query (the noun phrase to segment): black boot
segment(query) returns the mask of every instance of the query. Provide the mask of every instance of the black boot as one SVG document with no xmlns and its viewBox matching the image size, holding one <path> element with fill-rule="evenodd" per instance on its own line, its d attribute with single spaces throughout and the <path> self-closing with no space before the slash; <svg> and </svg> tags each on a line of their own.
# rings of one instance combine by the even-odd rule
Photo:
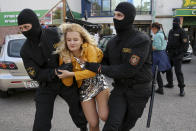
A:
<svg viewBox="0 0 196 131">
<path fill-rule="evenodd" d="M 173 88 L 175 86 L 173 84 L 169 84 L 169 83 L 163 86 L 166 88 Z"/>
<path fill-rule="evenodd" d="M 182 98 L 185 94 L 184 88 L 180 88 L 180 94 L 179 94 Z"/>
<path fill-rule="evenodd" d="M 163 87 L 162 88 L 158 88 L 156 91 L 156 93 L 163 95 L 164 94 Z"/>
</svg>

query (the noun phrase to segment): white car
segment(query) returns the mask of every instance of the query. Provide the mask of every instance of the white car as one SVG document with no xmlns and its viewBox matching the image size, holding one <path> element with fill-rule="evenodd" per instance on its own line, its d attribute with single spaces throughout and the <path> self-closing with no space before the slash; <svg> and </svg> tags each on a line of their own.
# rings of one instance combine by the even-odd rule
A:
<svg viewBox="0 0 196 131">
<path fill-rule="evenodd" d="M 20 50 L 26 39 L 22 34 L 17 34 L 15 35 L 7 35 L 5 38 L 5 40 L 3 45 L 0 51 L 0 92 L 1 96 L 5 96 L 4 97 L 8 95 L 8 91 L 20 88 L 35 88 L 39 86 L 37 82 L 36 81 L 32 81 L 28 75 L 24 67 L 22 59 L 20 56 Z"/>
<path fill-rule="evenodd" d="M 193 50 L 191 45 L 189 43 L 189 46 L 185 54 L 184 53 L 183 62 L 191 62 L 192 58 Z"/>
</svg>

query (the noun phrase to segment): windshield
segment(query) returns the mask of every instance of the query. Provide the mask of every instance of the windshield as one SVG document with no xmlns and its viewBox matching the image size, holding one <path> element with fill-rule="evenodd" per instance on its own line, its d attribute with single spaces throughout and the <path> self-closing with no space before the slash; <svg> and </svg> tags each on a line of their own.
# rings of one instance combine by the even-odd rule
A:
<svg viewBox="0 0 196 131">
<path fill-rule="evenodd" d="M 25 39 L 17 39 L 9 41 L 8 46 L 8 56 L 13 57 L 20 57 L 20 50 L 25 41 Z"/>
</svg>

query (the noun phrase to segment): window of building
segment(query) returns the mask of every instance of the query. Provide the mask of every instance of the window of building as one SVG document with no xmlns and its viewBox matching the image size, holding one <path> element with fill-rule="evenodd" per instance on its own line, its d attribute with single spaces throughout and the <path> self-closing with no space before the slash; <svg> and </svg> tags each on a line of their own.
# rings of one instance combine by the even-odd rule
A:
<svg viewBox="0 0 196 131">
<path fill-rule="evenodd" d="M 111 11 L 111 5 L 110 0 L 102 0 L 102 11 Z"/>
<path fill-rule="evenodd" d="M 100 16 L 101 14 L 100 15 L 101 11 L 101 0 L 92 0 L 91 3 L 91 16 Z"/>
<path fill-rule="evenodd" d="M 114 11 L 116 7 L 120 2 L 127 1 L 127 0 L 111 0 L 111 5 L 112 5 L 112 11 Z M 130 1 L 128 0 L 128 1 Z M 131 2 L 131 3 L 133 3 Z"/>
<path fill-rule="evenodd" d="M 112 16 L 113 12 L 117 5 L 121 2 L 129 2 L 134 4 L 136 8 L 137 14 L 141 15 L 146 14 L 151 14 L 151 1 L 153 0 L 91 0 L 91 8 L 90 12 L 91 16 Z"/>
<path fill-rule="evenodd" d="M 147 14 L 151 14 L 151 0 L 133 0 L 133 4 L 134 4 L 136 8 L 137 14 L 142 15 Z"/>
</svg>

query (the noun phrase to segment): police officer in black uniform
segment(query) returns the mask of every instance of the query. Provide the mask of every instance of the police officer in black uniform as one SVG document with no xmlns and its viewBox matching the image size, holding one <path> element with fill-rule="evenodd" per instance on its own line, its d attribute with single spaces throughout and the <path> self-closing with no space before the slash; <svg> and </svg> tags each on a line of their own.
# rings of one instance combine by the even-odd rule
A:
<svg viewBox="0 0 196 131">
<path fill-rule="evenodd" d="M 144 109 L 151 93 L 152 81 L 152 59 L 151 61 L 152 46 L 149 37 L 145 34 L 140 32 L 133 29 L 133 25 L 134 19 L 136 15 L 136 9 L 131 3 L 127 2 L 120 2 L 116 8 L 114 14 L 114 25 L 117 32 L 117 35 L 112 38 L 108 43 L 106 49 L 104 53 L 103 64 L 95 63 L 86 63 L 86 68 L 94 72 L 101 73 L 114 79 L 114 83 L 113 84 L 114 88 L 111 93 L 109 100 L 109 116 L 104 126 L 103 131 L 128 131 L 135 126 L 137 119 L 141 117 Z"/>
<path fill-rule="evenodd" d="M 53 51 L 55 51 L 55 45 L 59 40 L 59 36 L 57 28 L 42 29 L 37 16 L 31 9 L 25 9 L 20 12 L 18 18 L 18 22 L 19 28 L 23 34 L 27 39 L 24 44 L 22 48 L 20 53 L 24 63 L 27 72 L 31 79 L 38 81 L 40 87 L 37 89 L 36 94 L 35 103 L 36 101 L 36 111 L 33 129 L 33 131 L 49 131 L 51 128 L 51 120 L 53 116 L 54 101 L 57 95 L 59 95 L 68 103 L 69 107 L 69 112 L 76 126 L 82 130 L 80 131 L 87 131 L 86 125 L 87 123 L 81 108 L 78 94 L 77 87 L 65 87 L 57 77 L 55 73 L 55 68 L 57 68 L 59 63 L 59 59 L 57 54 L 53 54 Z"/>
<path fill-rule="evenodd" d="M 168 53 L 168 56 L 170 60 L 171 66 L 174 66 L 175 71 L 178 83 L 178 85 L 180 89 L 180 96 L 184 96 L 185 95 L 184 88 L 185 87 L 183 74 L 181 69 L 182 63 L 182 59 L 186 50 L 188 46 L 188 42 L 186 33 L 185 32 L 180 26 L 180 19 L 179 17 L 175 17 L 173 21 L 173 29 L 170 30 L 169 33 L 167 49 L 166 49 Z M 167 88 L 173 88 L 173 74 L 172 69 L 171 69 L 166 72 L 166 76 L 168 83 L 164 86 Z"/>
</svg>

